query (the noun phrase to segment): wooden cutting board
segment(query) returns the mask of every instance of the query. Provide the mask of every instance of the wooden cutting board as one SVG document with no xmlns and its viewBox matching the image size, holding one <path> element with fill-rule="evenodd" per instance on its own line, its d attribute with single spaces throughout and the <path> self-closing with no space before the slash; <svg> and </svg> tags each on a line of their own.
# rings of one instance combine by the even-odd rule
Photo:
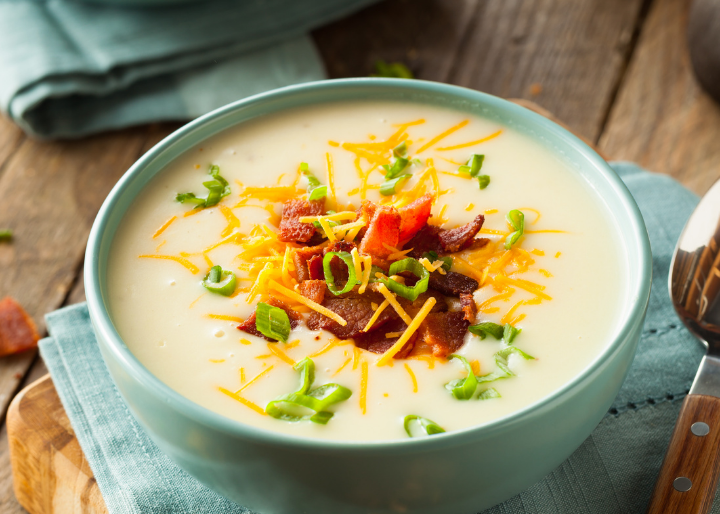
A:
<svg viewBox="0 0 720 514">
<path fill-rule="evenodd" d="M 47 375 L 22 390 L 13 401 L 7 414 L 7 425 L 14 482 L 14 489 L 18 502 L 32 514 L 107 514 L 107 509 L 92 472 L 84 456 L 49 375 Z M 547 111 L 527 100 L 513 99 L 512 101 L 538 113 L 564 126 Z M 592 142 L 581 138 L 605 158 Z"/>
<path fill-rule="evenodd" d="M 76 438 L 49 374 L 21 390 L 9 407 L 7 418 L 7 426 L 15 495 L 19 503 L 32 514 L 104 514 L 108 512 L 92 472 Z"/>
</svg>

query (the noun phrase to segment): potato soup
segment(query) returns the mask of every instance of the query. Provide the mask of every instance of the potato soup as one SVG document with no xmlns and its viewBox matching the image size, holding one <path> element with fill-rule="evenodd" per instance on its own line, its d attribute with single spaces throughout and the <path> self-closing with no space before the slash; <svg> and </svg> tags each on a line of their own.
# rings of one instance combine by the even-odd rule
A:
<svg viewBox="0 0 720 514">
<path fill-rule="evenodd" d="M 357 441 L 419 437 L 481 425 L 507 415 L 546 397 L 580 374 L 608 346 L 619 326 L 625 269 L 605 205 L 564 159 L 509 127 L 459 111 L 411 103 L 356 102 L 321 105 L 268 115 L 224 132 L 187 151 L 150 182 L 128 210 L 113 241 L 108 269 L 107 304 L 116 329 L 133 354 L 158 378 L 183 396 L 226 417 L 263 429 L 300 436 Z"/>
</svg>

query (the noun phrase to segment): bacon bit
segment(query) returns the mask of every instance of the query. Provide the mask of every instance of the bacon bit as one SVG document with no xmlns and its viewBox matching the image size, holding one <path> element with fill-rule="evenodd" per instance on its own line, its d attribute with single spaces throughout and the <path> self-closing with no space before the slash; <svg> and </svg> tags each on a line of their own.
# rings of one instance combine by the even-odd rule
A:
<svg viewBox="0 0 720 514">
<path fill-rule="evenodd" d="M 405 363 L 405 368 L 410 376 L 413 384 L 413 393 L 417 393 L 418 391 L 418 385 L 416 377 L 408 363 Z"/>
<path fill-rule="evenodd" d="M 283 203 L 282 216 L 280 223 L 280 235 L 279 240 L 286 242 L 306 242 L 310 240 L 315 233 L 315 228 L 312 224 L 302 223 L 299 218 L 309 216 L 320 216 L 325 209 L 325 199 L 311 202 L 300 200 L 289 200 Z"/>
<path fill-rule="evenodd" d="M 156 231 L 152 237 L 154 239 L 160 236 L 177 218 L 177 216 L 173 216 L 168 220 Z"/>
<path fill-rule="evenodd" d="M 452 253 L 460 251 L 466 248 L 472 244 L 475 236 L 481 229 L 484 222 L 484 215 L 477 215 L 473 220 L 465 225 L 453 229 L 441 231 L 439 234 L 440 241 L 445 252 Z"/>
<path fill-rule="evenodd" d="M 39 337 L 34 322 L 20 304 L 10 297 L 5 297 L 0 303 L 0 357 L 17 353 L 36 347 Z"/>
<path fill-rule="evenodd" d="M 372 219 L 362 240 L 359 249 L 360 253 L 376 257 L 385 258 L 394 251 L 388 250 L 385 245 L 395 248 L 398 246 L 401 217 L 397 210 L 392 207 L 386 206 L 377 206 Z"/>
<path fill-rule="evenodd" d="M 429 218 L 430 218 L 433 200 L 433 196 L 428 193 L 409 204 L 398 209 L 401 219 L 399 240 L 401 244 L 410 240 L 420 229 L 426 225 Z"/>
</svg>

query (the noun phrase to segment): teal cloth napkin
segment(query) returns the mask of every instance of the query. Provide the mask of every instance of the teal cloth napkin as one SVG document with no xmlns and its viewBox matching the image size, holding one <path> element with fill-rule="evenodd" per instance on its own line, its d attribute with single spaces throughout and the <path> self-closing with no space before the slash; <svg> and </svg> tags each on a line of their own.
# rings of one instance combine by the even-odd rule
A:
<svg viewBox="0 0 720 514">
<path fill-rule="evenodd" d="M 638 514 L 644 512 L 663 458 L 682 400 L 688 391 L 703 353 L 702 347 L 677 320 L 671 305 L 667 288 L 669 265 L 677 238 L 698 200 L 696 196 L 669 177 L 647 172 L 630 163 L 612 163 L 613 167 L 626 183 L 640 207 L 649 232 L 653 254 L 653 287 L 647 319 L 630 373 L 610 410 L 592 434 L 570 458 L 541 481 L 519 495 L 489 510 L 485 514 L 529 513 L 536 514 L 566 513 L 571 514 Z M 40 348 L 76 434 L 94 473 L 110 514 L 123 514 L 149 512 L 236 513 L 248 511 L 210 491 L 180 469 L 159 451 L 131 416 L 109 376 L 96 344 L 85 304 L 79 304 L 49 314 L 46 321 L 51 335 L 40 343 Z M 720 501 L 711 512 L 720 514 Z"/>
<path fill-rule="evenodd" d="M 324 67 L 307 33 L 312 29 L 344 16 L 378 0 L 210 0 L 166 7 L 116 7 L 64 0 L 0 0 L 0 109 L 28 133 L 41 138 L 74 137 L 151 121 L 188 120 L 238 99 L 282 86 L 325 78 Z"/>
</svg>

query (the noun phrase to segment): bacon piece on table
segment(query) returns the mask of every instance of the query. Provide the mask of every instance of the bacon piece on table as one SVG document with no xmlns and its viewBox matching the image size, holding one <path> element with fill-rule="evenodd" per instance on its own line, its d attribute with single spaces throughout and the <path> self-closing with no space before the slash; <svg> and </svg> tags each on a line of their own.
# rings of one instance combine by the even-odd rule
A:
<svg viewBox="0 0 720 514">
<path fill-rule="evenodd" d="M 307 326 L 312 330 L 325 329 L 341 339 L 347 339 L 352 338 L 360 334 L 374 314 L 371 304 L 373 302 L 379 305 L 384 301 L 384 297 L 377 293 L 367 291 L 362 295 L 352 292 L 345 295 L 336 297 L 331 294 L 327 295 L 322 305 L 340 316 L 347 321 L 347 326 L 342 326 L 332 319 L 313 311 L 307 321 Z M 391 307 L 386 307 L 372 326 L 372 330 L 380 327 L 398 315 Z"/>
<path fill-rule="evenodd" d="M 0 303 L 0 357 L 21 352 L 36 347 L 39 337 L 34 322 L 22 307 L 15 300 L 10 297 L 5 297 Z"/>
<path fill-rule="evenodd" d="M 484 222 L 484 216 L 480 213 L 475 219 L 463 226 L 447 230 L 442 230 L 438 235 L 444 252 L 449 253 L 457 252 L 462 250 L 473 244 L 474 237 L 480 230 Z"/>
<path fill-rule="evenodd" d="M 287 313 L 290 321 L 291 329 L 295 329 L 298 325 L 303 316 L 293 310 L 283 302 L 271 297 L 266 303 L 272 306 L 281 308 Z M 256 312 L 254 312 L 236 328 L 241 331 L 260 337 L 272 342 L 275 342 L 275 340 L 268 338 L 256 329 Z"/>
<path fill-rule="evenodd" d="M 298 218 L 306 216 L 321 216 L 325 211 L 325 198 L 321 200 L 313 201 L 309 202 L 304 200 L 289 200 L 283 203 L 282 216 L 280 223 L 280 231 L 279 240 L 286 242 L 307 242 L 312 238 L 315 233 L 315 226 L 311 223 L 301 223 Z"/>
<path fill-rule="evenodd" d="M 385 258 L 393 252 L 384 245 L 398 247 L 401 217 L 395 208 L 388 206 L 377 206 L 374 215 L 360 244 L 359 248 L 360 254 L 370 255 L 374 257 Z"/>
<path fill-rule="evenodd" d="M 408 241 L 414 237 L 416 233 L 424 227 L 431 215 L 432 203 L 433 195 L 428 194 L 397 210 L 401 217 L 400 231 L 399 240 L 401 244 Z"/>
<path fill-rule="evenodd" d="M 465 314 L 462 310 L 455 312 L 429 313 L 418 330 L 423 343 L 431 348 L 434 356 L 444 358 L 453 353 L 462 347 L 470 322 L 465 319 Z"/>
</svg>

